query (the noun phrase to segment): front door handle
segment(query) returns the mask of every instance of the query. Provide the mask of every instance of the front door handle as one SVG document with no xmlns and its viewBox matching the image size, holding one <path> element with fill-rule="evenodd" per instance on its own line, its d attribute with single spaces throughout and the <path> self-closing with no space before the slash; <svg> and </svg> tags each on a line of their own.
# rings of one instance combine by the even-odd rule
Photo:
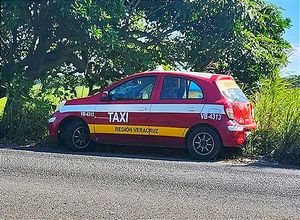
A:
<svg viewBox="0 0 300 220">
<path fill-rule="evenodd" d="M 137 110 L 139 111 L 143 111 L 142 112 L 147 110 L 147 108 L 145 107 L 141 107 Z"/>
</svg>

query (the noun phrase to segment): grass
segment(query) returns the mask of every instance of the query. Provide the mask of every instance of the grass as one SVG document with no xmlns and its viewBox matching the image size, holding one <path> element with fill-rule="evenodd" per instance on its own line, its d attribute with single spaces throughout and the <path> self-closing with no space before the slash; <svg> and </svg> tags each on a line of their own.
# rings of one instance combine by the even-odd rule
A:
<svg viewBox="0 0 300 220">
<path fill-rule="evenodd" d="M 7 99 L 8 98 L 4 97 L 0 99 L 0 119 L 2 117 L 4 109 L 6 104 Z"/>
<path fill-rule="evenodd" d="M 87 87 L 81 86 L 79 86 L 75 88 L 75 89 L 77 93 L 77 98 L 85 97 L 88 96 L 89 90 Z M 7 97 L 2 97 L 4 98 L 0 98 L 0 118 L 2 117 L 5 106 L 6 105 Z M 57 96 L 50 94 L 46 96 L 46 99 L 54 103 L 54 104 L 58 104 L 61 101 L 59 97 L 55 97 Z M 39 89 L 40 91 L 41 85 L 39 84 L 35 84 L 32 89 L 33 93 L 38 93 Z"/>
<path fill-rule="evenodd" d="M 285 79 L 277 77 L 279 78 L 263 80 L 258 94 L 254 97 L 255 120 L 258 126 L 258 127 L 253 133 L 246 149 L 250 155 L 264 155 L 278 161 L 299 165 L 300 139 L 300 92 L 300 87 L 292 87 Z"/>
<path fill-rule="evenodd" d="M 37 84 L 33 86 L 32 85 L 29 96 L 15 97 L 15 99 L 11 100 L 4 117 L 3 116 L 3 111 L 7 102 L 7 98 L 0 99 L 1 132 L 4 136 L 4 141 L 12 141 L 18 143 L 37 142 L 41 141 L 46 140 L 48 135 L 47 122 L 54 110 L 56 105 L 64 99 L 70 99 L 79 98 L 88 95 L 88 88 L 81 86 L 76 87 L 77 97 L 74 97 L 74 95 L 68 91 L 66 91 L 61 87 L 56 92 L 50 91 L 45 92 L 41 90 L 41 84 Z"/>
</svg>

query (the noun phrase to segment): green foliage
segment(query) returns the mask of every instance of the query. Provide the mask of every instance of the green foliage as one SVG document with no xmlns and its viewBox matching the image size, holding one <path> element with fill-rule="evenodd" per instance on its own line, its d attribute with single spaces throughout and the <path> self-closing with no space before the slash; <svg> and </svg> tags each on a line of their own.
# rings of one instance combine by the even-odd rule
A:
<svg viewBox="0 0 300 220">
<path fill-rule="evenodd" d="M 174 68 L 183 67 L 198 71 L 208 70 L 233 74 L 242 82 L 253 84 L 262 76 L 272 75 L 282 65 L 286 63 L 286 50 L 290 45 L 281 37 L 290 24 L 289 19 L 284 19 L 279 8 L 262 0 L 215 1 L 211 0 L 198 0 L 194 1 L 172 0 L 150 1 L 146 0 L 136 1 L 73 0 L 69 1 L 58 0 L 56 1 L 1 1 L 1 23 L 0 27 L 1 45 L 1 88 L 6 88 L 18 72 L 25 72 L 28 79 L 32 81 L 61 73 L 67 74 L 84 73 L 86 83 L 90 89 L 101 81 L 114 80 L 128 74 L 153 68 L 158 65 L 168 65 Z M 89 60 L 94 60 L 97 65 L 97 71 L 86 71 Z M 6 95 L 5 90 L 1 91 L 1 97 Z"/>
<path fill-rule="evenodd" d="M 46 95 L 50 97 L 53 97 L 53 101 L 56 102 L 60 102 L 58 101 L 69 99 L 73 99 L 77 97 L 82 96 L 82 91 L 78 91 L 78 88 L 86 84 L 85 83 L 83 76 L 77 75 L 62 74 L 58 76 L 50 76 L 41 80 L 41 92 Z"/>
<path fill-rule="evenodd" d="M 278 68 L 286 64 L 287 62 L 286 50 L 290 48 L 290 44 L 283 39 L 284 30 L 290 26 L 290 19 L 283 19 L 280 9 L 273 5 L 261 0 L 223 1 L 207 1 L 195 1 L 192 13 L 196 23 L 189 25 L 184 31 L 185 39 L 183 42 L 188 49 L 185 53 L 184 62 L 194 70 L 205 69 L 232 74 L 242 82 L 246 83 L 249 88 L 261 77 L 269 76 L 275 74 Z"/>
<path fill-rule="evenodd" d="M 23 143 L 29 141 L 39 141 L 44 139 L 47 135 L 47 121 L 54 109 L 54 107 L 49 99 L 42 93 L 37 89 L 30 84 L 26 83 L 29 82 L 23 78 L 18 78 L 13 81 L 9 87 L 8 102 L 6 105 L 5 110 L 1 124 L 1 133 L 5 135 L 6 140 L 14 141 Z M 23 94 L 20 96 L 14 96 L 14 94 Z"/>
<path fill-rule="evenodd" d="M 7 101 L 7 97 L 2 97 L 4 98 L 0 98 L 0 119 L 2 119 L 3 114 L 5 106 Z"/>
<path fill-rule="evenodd" d="M 38 96 L 34 96 L 29 98 L 24 103 L 16 102 L 16 100 L 12 101 L 7 108 L 6 112 L 1 124 L 1 131 L 5 136 L 6 140 L 14 141 L 23 143 L 29 141 L 39 141 L 44 140 L 47 136 L 48 132 L 47 127 L 47 121 L 49 117 L 53 110 L 53 106 L 43 97 Z"/>
<path fill-rule="evenodd" d="M 279 77 L 262 80 L 262 84 L 259 91 L 256 96 L 254 105 L 255 111 L 255 120 L 258 126 L 257 130 L 254 131 L 252 135 L 249 143 L 246 149 L 252 154 L 254 153 L 260 155 L 264 154 L 282 162 L 286 162 L 300 165 L 300 110 L 300 88 L 293 88 L 289 82 L 284 79 Z"/>
<path fill-rule="evenodd" d="M 299 89 L 300 85 L 300 75 L 292 75 L 288 77 L 286 77 L 286 80 L 294 87 L 298 87 Z"/>
<path fill-rule="evenodd" d="M 23 143 L 27 141 L 40 141 L 46 139 L 48 134 L 47 125 L 47 121 L 57 105 L 63 100 L 87 96 L 88 92 L 88 88 L 81 86 L 83 77 L 78 75 L 61 75 L 53 77 L 50 79 L 45 79 L 40 82 L 30 83 L 24 76 L 16 78 L 10 83 L 8 97 L 2 98 L 0 102 L 1 129 L 0 133 L 4 135 L 6 140 L 14 141 Z M 7 98 L 10 101 L 5 105 Z M 5 114 L 2 113 L 5 107 Z M 21 94 L 20 96 L 15 94 Z M 17 76 L 22 76 L 21 74 Z"/>
</svg>

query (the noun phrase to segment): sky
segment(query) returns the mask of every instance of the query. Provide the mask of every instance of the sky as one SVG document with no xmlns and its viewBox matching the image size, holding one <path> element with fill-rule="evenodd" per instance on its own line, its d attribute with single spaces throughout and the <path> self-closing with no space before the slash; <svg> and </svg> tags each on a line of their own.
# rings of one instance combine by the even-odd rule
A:
<svg viewBox="0 0 300 220">
<path fill-rule="evenodd" d="M 292 53 L 289 57 L 289 63 L 286 68 L 281 69 L 281 75 L 285 76 L 292 75 L 300 75 L 300 23 L 299 25 L 300 19 L 300 0 L 267 0 L 267 1 L 276 5 L 281 8 L 282 8 L 282 13 L 284 17 L 287 17 L 291 19 L 291 23 L 292 27 L 285 32 L 284 37 L 293 47 L 293 51 Z"/>
</svg>

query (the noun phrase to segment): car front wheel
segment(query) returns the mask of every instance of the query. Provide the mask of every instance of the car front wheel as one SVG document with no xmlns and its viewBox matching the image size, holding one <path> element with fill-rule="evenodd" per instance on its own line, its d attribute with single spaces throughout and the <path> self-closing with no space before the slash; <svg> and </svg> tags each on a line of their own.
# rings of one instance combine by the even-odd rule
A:
<svg viewBox="0 0 300 220">
<path fill-rule="evenodd" d="M 189 135 L 187 141 L 187 146 L 190 153 L 194 158 L 202 160 L 210 160 L 214 158 L 220 151 L 222 147 L 222 143 L 220 138 L 216 131 L 208 127 L 199 127 L 197 128 L 192 130 Z"/>
<path fill-rule="evenodd" d="M 87 149 L 89 147 L 91 140 L 89 128 L 86 125 L 86 124 L 80 121 L 73 121 L 67 125 L 62 132 L 63 134 L 63 140 L 64 144 L 72 150 L 75 151 L 83 151 Z"/>
</svg>

